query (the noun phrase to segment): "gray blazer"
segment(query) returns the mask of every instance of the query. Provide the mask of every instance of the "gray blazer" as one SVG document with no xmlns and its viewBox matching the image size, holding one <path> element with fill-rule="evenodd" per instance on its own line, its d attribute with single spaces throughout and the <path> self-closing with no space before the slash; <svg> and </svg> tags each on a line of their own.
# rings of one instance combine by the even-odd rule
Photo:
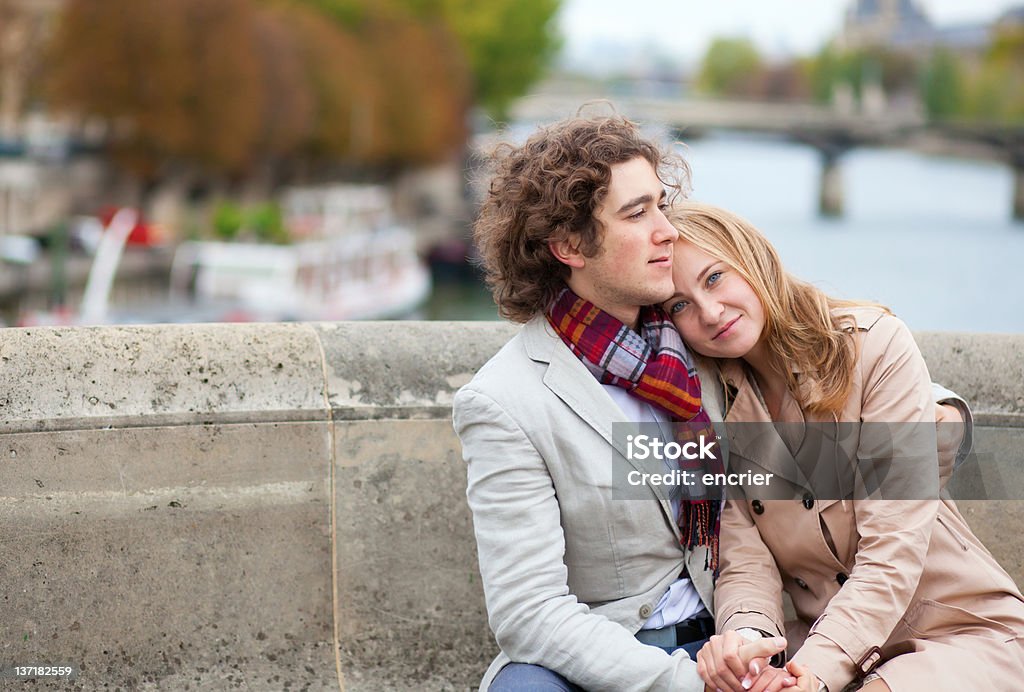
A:
<svg viewBox="0 0 1024 692">
<path fill-rule="evenodd" d="M 454 422 L 468 466 L 468 501 L 472 511 L 489 622 L 502 653 L 491 664 L 479 688 L 486 691 L 497 672 L 510 661 L 541 664 L 589 690 L 704 690 L 693 661 L 681 649 L 670 655 L 633 637 L 685 564 L 709 612 L 713 612 L 711 574 L 704 569 L 705 551 L 684 552 L 667 496 L 651 487 L 649 500 L 612 499 L 612 456 L 627 464 L 623 450 L 613 448 L 611 423 L 626 418 L 603 388 L 540 316 L 525 325 L 454 397 Z M 713 420 L 722 420 L 720 400 L 704 402 Z"/>
</svg>

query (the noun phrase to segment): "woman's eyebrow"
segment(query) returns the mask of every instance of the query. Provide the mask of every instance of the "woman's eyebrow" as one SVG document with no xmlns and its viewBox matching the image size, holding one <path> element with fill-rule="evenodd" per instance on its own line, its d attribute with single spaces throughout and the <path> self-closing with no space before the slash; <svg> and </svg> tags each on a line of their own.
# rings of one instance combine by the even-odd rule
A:
<svg viewBox="0 0 1024 692">
<path fill-rule="evenodd" d="M 712 267 L 716 266 L 719 262 L 718 260 L 714 260 L 705 267 L 697 276 L 698 281 L 702 279 Z"/>
</svg>

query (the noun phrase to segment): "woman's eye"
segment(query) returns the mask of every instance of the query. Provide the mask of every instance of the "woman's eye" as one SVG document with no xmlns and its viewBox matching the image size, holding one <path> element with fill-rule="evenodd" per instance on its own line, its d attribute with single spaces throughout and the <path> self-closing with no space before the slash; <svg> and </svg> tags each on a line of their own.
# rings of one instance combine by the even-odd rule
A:
<svg viewBox="0 0 1024 692">
<path fill-rule="evenodd" d="M 669 308 L 669 314 L 676 314 L 680 312 L 688 305 L 688 301 L 684 301 L 680 300 L 672 304 Z"/>
<path fill-rule="evenodd" d="M 722 271 L 715 271 L 710 274 L 707 279 L 707 285 L 710 286 L 716 283 L 720 279 L 722 275 Z"/>
</svg>

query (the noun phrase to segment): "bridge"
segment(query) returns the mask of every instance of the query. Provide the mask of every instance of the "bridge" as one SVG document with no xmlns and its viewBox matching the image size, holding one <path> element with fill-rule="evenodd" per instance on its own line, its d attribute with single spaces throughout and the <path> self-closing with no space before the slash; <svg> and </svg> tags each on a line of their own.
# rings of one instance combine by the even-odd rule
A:
<svg viewBox="0 0 1024 692">
<path fill-rule="evenodd" d="M 713 100 L 622 97 L 611 100 L 617 111 L 635 120 L 664 124 L 681 140 L 697 138 L 709 131 L 730 131 L 767 134 L 813 147 L 821 157 L 822 169 L 819 191 L 819 212 L 825 216 L 842 215 L 843 193 L 840 164 L 843 154 L 856 147 L 896 147 L 998 161 L 1010 166 L 1014 173 L 1013 219 L 1024 220 L 1024 126 L 965 124 L 934 124 L 913 113 L 885 112 L 877 115 L 848 113 L 836 109 L 807 104 L 717 101 Z M 585 103 L 604 100 L 583 94 L 541 92 L 519 100 L 511 116 L 516 121 L 545 122 L 575 114 Z"/>
</svg>

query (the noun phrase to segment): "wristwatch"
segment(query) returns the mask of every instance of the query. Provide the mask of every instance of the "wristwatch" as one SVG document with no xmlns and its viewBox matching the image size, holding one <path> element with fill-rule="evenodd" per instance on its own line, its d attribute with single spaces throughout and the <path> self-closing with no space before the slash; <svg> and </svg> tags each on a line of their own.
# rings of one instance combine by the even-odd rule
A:
<svg viewBox="0 0 1024 692">
<path fill-rule="evenodd" d="M 736 630 L 739 635 L 750 642 L 757 641 L 763 638 L 770 638 L 774 636 L 764 631 L 755 628 L 745 627 Z M 785 650 L 777 653 L 770 658 L 769 665 L 779 668 L 783 667 L 787 660 L 787 655 Z"/>
</svg>

